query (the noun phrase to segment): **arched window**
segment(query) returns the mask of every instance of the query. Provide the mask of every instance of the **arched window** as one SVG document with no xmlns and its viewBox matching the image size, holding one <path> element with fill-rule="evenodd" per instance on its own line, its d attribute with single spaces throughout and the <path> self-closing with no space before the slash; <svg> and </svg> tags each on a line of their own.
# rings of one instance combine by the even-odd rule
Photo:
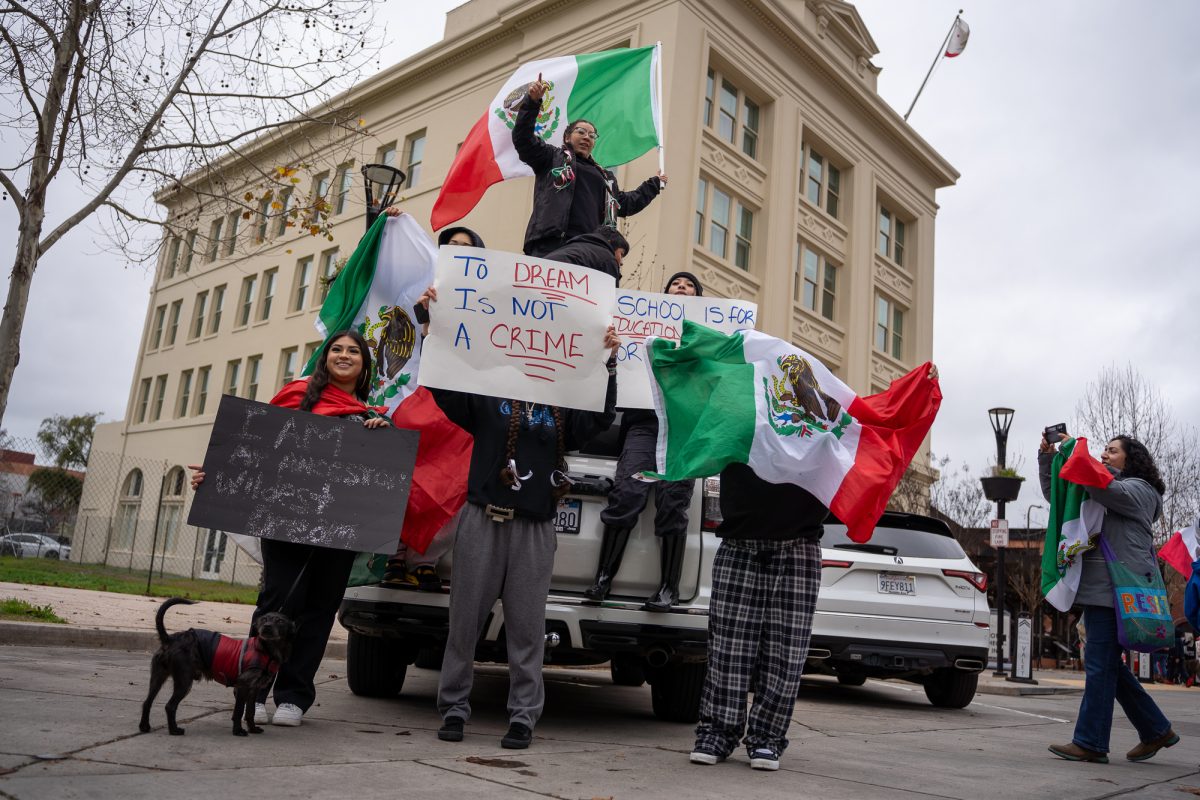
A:
<svg viewBox="0 0 1200 800">
<path fill-rule="evenodd" d="M 175 466 L 167 473 L 164 484 L 159 519 L 158 542 L 160 542 L 160 552 L 165 553 L 173 552 L 178 540 L 178 533 L 181 525 L 184 496 L 185 474 L 182 466 Z"/>
<path fill-rule="evenodd" d="M 119 501 L 114 541 L 114 548 L 127 550 L 131 548 L 135 539 L 137 523 L 140 508 L 143 485 L 143 475 L 140 469 L 135 468 L 129 472 L 123 484 Z"/>
</svg>

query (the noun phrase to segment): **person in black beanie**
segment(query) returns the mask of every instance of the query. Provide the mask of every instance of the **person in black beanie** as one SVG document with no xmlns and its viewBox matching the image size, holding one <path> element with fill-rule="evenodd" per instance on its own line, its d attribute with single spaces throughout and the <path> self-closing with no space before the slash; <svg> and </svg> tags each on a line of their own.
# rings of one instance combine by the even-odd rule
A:
<svg viewBox="0 0 1200 800">
<path fill-rule="evenodd" d="M 643 609 L 651 611 L 668 611 L 678 600 L 683 558 L 686 548 L 687 514 L 694 488 L 694 480 L 646 482 L 632 477 L 644 470 L 655 470 L 658 420 L 653 409 L 626 409 L 622 421 L 623 444 L 616 470 L 615 483 L 601 516 L 604 527 L 595 583 L 585 591 L 585 597 L 597 602 L 605 599 L 609 593 L 631 533 L 647 503 L 650 490 L 654 486 L 656 506 L 655 534 L 660 540 L 661 564 L 661 581 L 659 587 L 644 604 Z M 681 271 L 671 276 L 664 291 L 668 294 L 698 296 L 703 294 L 702 284 L 692 273 Z"/>
<path fill-rule="evenodd" d="M 598 270 L 612 276 L 619 288 L 621 275 L 620 268 L 629 250 L 629 244 L 623 235 L 613 227 L 601 226 L 593 232 L 574 237 L 561 247 L 545 255 L 546 259 L 585 267 Z"/>
</svg>

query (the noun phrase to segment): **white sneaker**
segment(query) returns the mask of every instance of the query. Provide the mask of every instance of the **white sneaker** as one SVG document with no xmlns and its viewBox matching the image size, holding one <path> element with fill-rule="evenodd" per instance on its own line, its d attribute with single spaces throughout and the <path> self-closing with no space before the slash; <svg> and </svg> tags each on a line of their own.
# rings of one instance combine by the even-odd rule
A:
<svg viewBox="0 0 1200 800">
<path fill-rule="evenodd" d="M 304 712 L 298 706 L 289 703 L 285 703 L 277 707 L 272 719 L 272 724 L 278 726 L 287 726 L 291 727 L 300 726 Z"/>
<path fill-rule="evenodd" d="M 254 723 L 259 725 L 268 724 L 272 721 L 265 703 L 256 703 L 253 718 Z"/>
</svg>

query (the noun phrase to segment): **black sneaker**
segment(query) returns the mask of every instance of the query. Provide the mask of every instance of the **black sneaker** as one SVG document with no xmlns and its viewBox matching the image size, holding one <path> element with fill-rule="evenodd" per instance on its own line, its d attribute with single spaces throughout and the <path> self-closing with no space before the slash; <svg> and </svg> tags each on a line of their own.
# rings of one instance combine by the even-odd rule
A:
<svg viewBox="0 0 1200 800">
<path fill-rule="evenodd" d="M 749 750 L 750 765 L 752 769 L 774 771 L 779 769 L 779 753 L 769 748 L 763 747 Z"/>
<path fill-rule="evenodd" d="M 412 570 L 411 576 L 416 579 L 418 591 L 429 592 L 442 592 L 442 583 L 434 567 L 430 565 L 419 565 Z"/>
<path fill-rule="evenodd" d="M 705 765 L 715 765 L 725 760 L 726 756 L 722 754 L 697 745 L 690 754 L 689 759 L 690 763 Z"/>
<path fill-rule="evenodd" d="M 443 741 L 458 742 L 463 740 L 464 736 L 464 728 L 465 720 L 457 716 L 450 716 L 445 719 L 443 724 L 437 734 L 439 739 Z"/>
<path fill-rule="evenodd" d="M 527 726 L 521 723 L 515 722 L 510 725 L 509 729 L 501 741 L 502 747 L 508 749 L 524 749 L 529 747 L 532 737 L 532 730 Z"/>
</svg>

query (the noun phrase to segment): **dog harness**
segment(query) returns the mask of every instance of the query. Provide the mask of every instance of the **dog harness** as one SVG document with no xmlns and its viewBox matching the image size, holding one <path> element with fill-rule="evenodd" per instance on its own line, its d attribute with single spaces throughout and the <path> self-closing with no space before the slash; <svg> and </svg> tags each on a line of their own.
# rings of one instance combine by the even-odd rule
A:
<svg viewBox="0 0 1200 800">
<path fill-rule="evenodd" d="M 212 671 L 213 679 L 225 686 L 233 686 L 242 672 L 251 668 L 259 668 L 274 675 L 278 672 L 280 664 L 270 658 L 260 645 L 258 636 L 245 639 L 237 639 L 218 633 L 218 639 L 212 662 Z"/>
</svg>

